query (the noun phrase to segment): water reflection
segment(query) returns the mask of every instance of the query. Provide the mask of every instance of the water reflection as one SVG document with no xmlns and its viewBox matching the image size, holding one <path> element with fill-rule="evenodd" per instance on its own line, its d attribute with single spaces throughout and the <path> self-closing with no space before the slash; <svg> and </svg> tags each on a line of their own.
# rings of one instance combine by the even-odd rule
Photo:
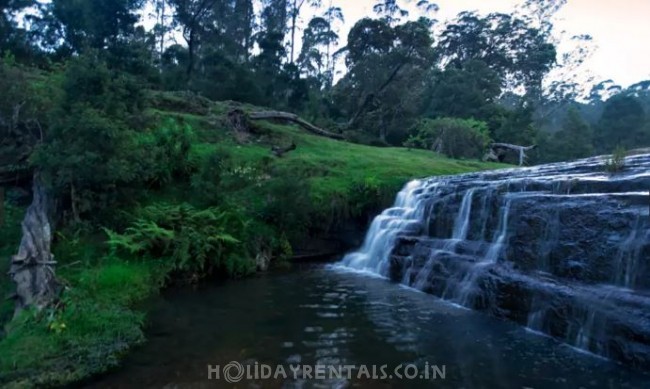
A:
<svg viewBox="0 0 650 389">
<path fill-rule="evenodd" d="M 288 381 L 276 380 L 240 383 L 237 387 L 274 387 L 281 388 L 306 387 L 409 387 L 464 388 L 650 388 L 650 377 L 598 358 L 577 352 L 550 339 L 529 332 L 508 322 L 503 322 L 438 300 L 430 296 L 379 279 L 346 272 L 329 267 L 315 267 L 289 273 L 244 280 L 198 291 L 177 291 L 157 301 L 152 312 L 148 344 L 128 358 L 123 369 L 91 385 L 104 388 L 143 387 L 189 388 L 234 387 L 223 382 L 207 381 L 207 365 L 224 365 L 232 360 L 250 364 L 301 364 L 310 365 L 369 364 L 394 366 L 412 363 L 424 368 L 425 364 L 446 366 L 446 379 L 432 382 L 388 379 L 378 381 L 337 379 Z"/>
</svg>

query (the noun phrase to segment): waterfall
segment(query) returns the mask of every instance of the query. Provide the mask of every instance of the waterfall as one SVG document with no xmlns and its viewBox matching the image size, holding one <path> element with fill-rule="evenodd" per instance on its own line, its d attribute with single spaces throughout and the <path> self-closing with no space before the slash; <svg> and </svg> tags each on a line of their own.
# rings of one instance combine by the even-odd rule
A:
<svg viewBox="0 0 650 389">
<path fill-rule="evenodd" d="M 605 157 L 597 157 L 573 162 L 433 178 L 409 182 L 398 195 L 394 205 L 374 219 L 361 249 L 344 257 L 342 265 L 353 269 L 375 273 L 462 305 L 514 321 L 588 351 L 634 364 L 650 367 L 650 154 L 627 157 L 624 171 L 613 175 L 605 172 Z M 635 346 L 619 345 L 628 341 Z"/>
<path fill-rule="evenodd" d="M 457 218 L 454 226 L 454 230 L 452 239 L 459 240 L 465 240 L 468 234 L 473 197 L 476 190 L 475 188 L 471 188 L 466 192 L 462 201 L 460 211 Z"/>
<path fill-rule="evenodd" d="M 498 230 L 498 234 L 494 242 L 491 246 L 486 256 L 485 261 L 489 263 L 496 263 L 498 258 L 502 251 L 508 234 L 508 221 L 512 200 L 506 200 L 503 208 L 500 213 L 499 226 Z"/>
<path fill-rule="evenodd" d="M 423 216 L 423 208 L 419 199 L 422 192 L 423 182 L 416 180 L 407 184 L 404 189 L 400 191 L 393 206 L 374 219 L 366 236 L 363 245 L 359 251 L 349 254 L 343 258 L 342 264 L 347 267 L 358 270 L 371 272 L 383 275 L 387 267 L 387 263 L 391 249 L 398 234 L 409 229 L 419 230 Z"/>
</svg>

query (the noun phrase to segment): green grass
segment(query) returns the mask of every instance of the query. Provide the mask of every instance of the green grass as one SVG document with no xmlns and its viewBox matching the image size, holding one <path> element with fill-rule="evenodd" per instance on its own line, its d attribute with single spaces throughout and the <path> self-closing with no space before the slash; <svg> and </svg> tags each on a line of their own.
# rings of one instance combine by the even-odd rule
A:
<svg viewBox="0 0 650 389">
<path fill-rule="evenodd" d="M 57 233 L 54 253 L 59 263 L 57 271 L 58 277 L 66 287 L 57 310 L 50 310 L 40 313 L 26 312 L 9 322 L 13 312 L 13 302 L 3 300 L 14 286 L 6 275 L 10 255 L 14 254 L 20 240 L 20 223 L 25 209 L 6 205 L 6 220 L 0 231 L 0 292 L 2 296 L 0 307 L 0 325 L 5 326 L 8 332 L 0 337 L 0 387 L 60 386 L 75 382 L 117 366 L 120 359 L 130 348 L 144 341 L 143 326 L 145 315 L 135 307 L 160 287 L 164 274 L 163 264 L 156 262 L 132 262 L 104 258 L 102 240 L 92 236 L 81 236 L 74 233 Z"/>
<path fill-rule="evenodd" d="M 229 132 L 223 117 L 234 103 L 210 103 L 200 98 L 186 98 L 181 94 L 154 93 L 148 115 L 160 124 L 172 117 L 183 125 L 191 126 L 197 138 L 190 156 L 200 164 L 216 151 L 228 154 L 233 168 L 250 168 L 255 177 L 239 185 L 238 178 L 223 196 L 238 206 L 251 208 L 267 201 L 270 191 L 265 191 L 264 185 L 292 182 L 308 183 L 308 192 L 311 202 L 308 216 L 314 225 L 327 226 L 347 218 L 376 212 L 391 202 L 400 188 L 411 179 L 439 175 L 448 175 L 502 167 L 503 165 L 447 159 L 426 151 L 401 148 L 379 148 L 338 141 L 312 135 L 297 127 L 260 122 L 255 135 L 245 144 L 237 144 Z M 66 385 L 113 368 L 130 348 L 145 340 L 142 330 L 145 315 L 139 304 L 160 289 L 170 269 L 166 261 L 128 261 L 106 258 L 105 237 L 87 231 L 83 233 L 68 232 L 56 235 L 54 253 L 59 263 L 57 273 L 67 286 L 58 309 L 36 314 L 27 311 L 8 325 L 9 331 L 0 342 L 0 386 L 16 387 Z M 188 202 L 201 204 L 201 200 L 187 180 L 179 180 L 159 189 L 150 189 L 138 194 L 140 207 L 159 202 L 174 203 Z M 8 207 L 8 221 L 0 231 L 0 272 L 5 274 L 8 257 L 18 245 L 20 237 L 19 223 L 24 210 Z M 274 145 L 285 146 L 295 141 L 298 149 L 280 158 L 273 157 L 269 149 Z M 11 316 L 11 304 L 5 303 L 0 306 L 0 324 Z M 0 277 L 0 292 L 8 293 L 12 287 L 7 277 Z M 283 207 L 291 207 L 287 200 L 277 202 Z M 244 105 L 237 105 L 247 111 L 256 108 Z M 278 185 L 280 191 L 291 186 Z M 127 208 L 115 212 L 130 213 Z M 274 231 L 283 237 L 284 231 Z"/>
<path fill-rule="evenodd" d="M 106 371 L 117 366 L 121 357 L 132 347 L 144 341 L 143 327 L 145 314 L 134 307 L 157 289 L 159 283 L 158 272 L 152 267 L 154 263 L 133 263 L 116 260 L 108 260 L 102 264 L 75 270 L 62 270 L 59 275 L 69 286 L 63 294 L 60 304 L 62 309 L 48 311 L 37 314 L 33 312 L 24 312 L 10 323 L 8 334 L 0 343 L 0 386 L 7 387 L 58 386 L 69 384 Z"/>
<path fill-rule="evenodd" d="M 212 152 L 220 150 L 233 156 L 236 164 L 244 166 L 262 166 L 273 173 L 271 179 L 291 177 L 296 180 L 307 180 L 310 185 L 311 196 L 316 215 L 336 214 L 346 217 L 350 217 L 350 211 L 361 208 L 375 210 L 389 205 L 400 188 L 412 179 L 434 176 L 451 175 L 483 170 L 503 168 L 503 164 L 485 163 L 474 160 L 455 160 L 443 157 L 428 151 L 402 148 L 381 148 L 334 140 L 313 135 L 298 127 L 259 122 L 257 124 L 263 134 L 258 140 L 242 145 L 236 143 L 231 139 L 216 143 L 211 143 L 204 138 L 194 148 L 195 159 L 204 158 Z M 295 142 L 298 148 L 281 158 L 272 157 L 270 149 L 273 145 L 285 146 Z M 226 133 L 226 129 L 213 127 L 212 132 Z M 255 192 L 245 191 L 242 196 L 255 197 Z M 371 198 L 365 198 L 370 190 L 376 195 Z M 360 201 L 367 201 L 371 204 L 356 204 Z"/>
</svg>

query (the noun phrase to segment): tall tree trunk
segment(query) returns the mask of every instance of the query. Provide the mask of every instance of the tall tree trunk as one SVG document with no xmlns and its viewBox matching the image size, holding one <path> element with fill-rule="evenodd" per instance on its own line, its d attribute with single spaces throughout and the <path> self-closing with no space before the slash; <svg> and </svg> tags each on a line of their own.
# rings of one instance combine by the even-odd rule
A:
<svg viewBox="0 0 650 389">
<path fill-rule="evenodd" d="M 293 0 L 293 5 L 291 15 L 291 28 L 290 59 L 290 63 L 294 64 L 295 56 L 295 39 L 297 27 L 297 20 L 300 14 L 301 9 L 304 4 L 306 0 Z"/>
<path fill-rule="evenodd" d="M 35 173 L 33 184 L 33 200 L 25 215 L 22 225 L 22 240 L 17 254 L 12 257 L 9 275 L 16 285 L 16 292 L 14 296 L 16 302 L 15 314 L 19 314 L 23 310 L 27 308 L 33 308 L 41 310 L 52 304 L 58 296 L 60 290 L 60 286 L 55 277 L 55 268 L 56 263 L 50 249 L 52 238 L 52 234 L 48 216 L 48 197 L 40 179 L 39 173 Z"/>
<path fill-rule="evenodd" d="M 164 52 L 165 43 L 166 35 L 166 0 L 161 0 L 160 3 L 160 21 L 159 23 L 161 27 L 160 55 L 161 62 L 162 64 L 162 59 Z"/>
<path fill-rule="evenodd" d="M 188 83 L 193 73 L 195 58 L 196 43 L 195 40 L 195 33 L 194 29 L 192 29 L 187 40 L 188 48 L 188 64 L 186 72 L 187 73 Z"/>
<path fill-rule="evenodd" d="M 331 58 L 331 42 L 329 38 L 329 35 L 331 35 L 332 29 L 332 16 L 331 12 L 332 6 L 332 0 L 330 0 L 329 4 L 327 17 L 328 27 L 328 32 L 327 30 L 328 36 L 326 50 L 326 72 L 331 72 L 330 77 L 334 78 L 333 77 L 333 72 L 330 67 L 331 66 L 331 62 L 333 62 Z"/>
<path fill-rule="evenodd" d="M 296 30 L 297 16 L 298 10 L 294 8 L 292 16 L 291 37 L 290 58 L 290 63 L 294 64 L 295 52 L 295 38 Z M 295 4 L 294 2 L 294 6 L 295 8 Z"/>
</svg>

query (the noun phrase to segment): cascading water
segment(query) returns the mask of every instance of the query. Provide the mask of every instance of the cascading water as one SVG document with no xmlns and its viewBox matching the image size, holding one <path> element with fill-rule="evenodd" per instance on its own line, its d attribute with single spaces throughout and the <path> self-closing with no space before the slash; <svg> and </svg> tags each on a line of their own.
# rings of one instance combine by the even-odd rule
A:
<svg viewBox="0 0 650 389">
<path fill-rule="evenodd" d="M 473 197 L 476 190 L 475 188 L 471 188 L 466 192 L 462 202 L 459 214 L 454 226 L 454 230 L 452 239 L 457 240 L 466 240 L 469 228 L 469 218 L 471 213 Z"/>
<path fill-rule="evenodd" d="M 485 310 L 496 316 L 507 318 L 586 350 L 650 369 L 650 154 L 627 157 L 623 171 L 616 174 L 605 173 L 605 157 L 519 169 L 511 169 L 438 178 L 411 182 L 400 193 L 394 206 L 375 219 L 360 250 L 345 257 L 342 265 L 355 269 L 373 272 L 474 309 Z"/>
<path fill-rule="evenodd" d="M 368 233 L 360 250 L 346 256 L 343 260 L 344 265 L 358 270 L 374 272 L 380 274 L 385 274 L 387 260 L 398 234 L 408 231 L 414 232 L 419 231 L 423 217 L 421 210 L 418 206 L 422 191 L 423 182 L 415 180 L 409 183 L 398 195 L 395 204 L 373 220 Z"/>
</svg>

